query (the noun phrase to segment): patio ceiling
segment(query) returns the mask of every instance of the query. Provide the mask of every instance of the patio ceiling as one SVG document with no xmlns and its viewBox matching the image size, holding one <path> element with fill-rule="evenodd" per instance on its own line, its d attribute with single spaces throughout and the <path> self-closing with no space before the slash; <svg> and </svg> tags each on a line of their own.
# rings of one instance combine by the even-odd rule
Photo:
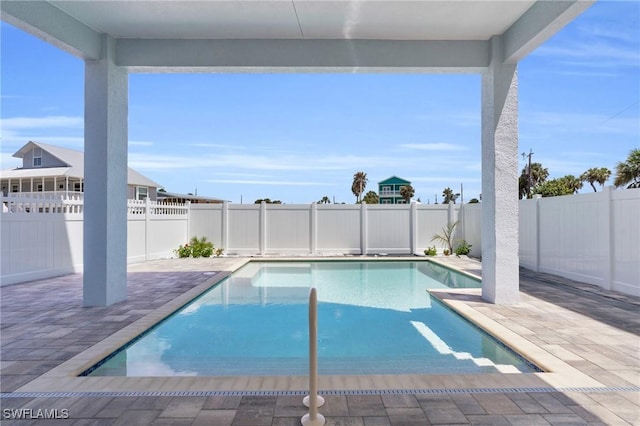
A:
<svg viewBox="0 0 640 426">
<path fill-rule="evenodd" d="M 504 35 L 503 57 L 506 63 L 515 63 L 589 6 L 594 1 L 541 1 L 529 0 L 507 1 L 434 1 L 430 0 L 396 1 L 372 0 L 352 1 L 346 0 L 186 1 L 4 1 L 0 3 L 2 19 L 38 36 L 84 59 L 99 59 L 102 33 L 117 39 L 116 63 L 133 71 L 294 71 L 417 71 L 478 72 L 488 66 L 491 36 Z"/>
</svg>

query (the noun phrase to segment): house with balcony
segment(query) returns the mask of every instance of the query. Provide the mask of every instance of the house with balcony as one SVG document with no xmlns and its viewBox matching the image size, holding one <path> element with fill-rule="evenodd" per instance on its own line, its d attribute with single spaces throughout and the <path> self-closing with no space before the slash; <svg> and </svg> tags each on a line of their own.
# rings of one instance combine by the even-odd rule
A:
<svg viewBox="0 0 640 426">
<path fill-rule="evenodd" d="M 33 141 L 29 141 L 12 156 L 22 159 L 22 167 L 7 169 L 0 171 L 0 188 L 4 197 L 29 195 L 41 198 L 56 198 L 75 195 L 81 196 L 84 192 L 84 152 L 41 143 Z M 155 202 L 159 185 L 131 168 L 128 168 L 127 198 L 138 200 L 150 199 Z"/>
<path fill-rule="evenodd" d="M 378 183 L 379 204 L 406 204 L 400 193 L 400 189 L 404 186 L 410 185 L 411 182 L 395 176 L 395 175 Z"/>
</svg>

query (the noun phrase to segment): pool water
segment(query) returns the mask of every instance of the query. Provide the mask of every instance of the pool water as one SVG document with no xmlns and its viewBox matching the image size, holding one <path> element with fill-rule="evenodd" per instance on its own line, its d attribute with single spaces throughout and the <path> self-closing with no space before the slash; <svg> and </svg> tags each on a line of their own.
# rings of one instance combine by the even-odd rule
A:
<svg viewBox="0 0 640 426">
<path fill-rule="evenodd" d="M 539 371 L 530 364 L 490 336 L 456 314 L 428 294 L 427 289 L 455 287 L 481 287 L 481 282 L 431 262 L 352 261 L 344 262 L 251 262 L 140 337 L 124 347 L 88 373 L 93 376 L 193 376 L 250 375 L 305 375 L 308 370 L 308 297 L 310 287 L 316 287 L 318 296 L 318 374 L 447 374 Z"/>
</svg>

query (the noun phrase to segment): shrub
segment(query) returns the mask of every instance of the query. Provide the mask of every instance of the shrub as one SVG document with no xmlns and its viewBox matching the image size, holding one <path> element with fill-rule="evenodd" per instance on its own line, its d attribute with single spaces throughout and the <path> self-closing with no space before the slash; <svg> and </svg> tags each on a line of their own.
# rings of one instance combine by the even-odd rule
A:
<svg viewBox="0 0 640 426">
<path fill-rule="evenodd" d="M 186 258 L 191 256 L 192 250 L 191 246 L 188 245 L 190 244 L 185 244 L 184 246 L 180 245 L 178 249 L 174 250 L 174 251 L 178 256 L 180 258 Z"/>
<path fill-rule="evenodd" d="M 464 255 L 468 255 L 472 246 L 467 243 L 466 240 L 462 240 L 460 244 L 456 247 L 455 252 L 456 256 Z"/>
<path fill-rule="evenodd" d="M 435 245 L 433 246 L 428 248 L 424 250 L 424 254 L 428 256 L 433 256 L 437 255 L 437 251 Z"/>
<path fill-rule="evenodd" d="M 194 257 L 194 258 L 201 257 L 210 257 L 214 254 L 219 257 L 223 252 L 222 248 L 214 249 L 214 245 L 210 242 L 207 241 L 206 236 L 199 239 L 197 237 L 193 237 L 190 242 L 180 247 L 174 251 L 179 258 Z"/>
</svg>

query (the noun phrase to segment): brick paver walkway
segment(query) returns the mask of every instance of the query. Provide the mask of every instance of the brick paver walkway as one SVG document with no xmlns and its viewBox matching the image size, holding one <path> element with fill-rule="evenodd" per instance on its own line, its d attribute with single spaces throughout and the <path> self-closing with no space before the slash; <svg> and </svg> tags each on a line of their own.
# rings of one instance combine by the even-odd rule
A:
<svg viewBox="0 0 640 426">
<path fill-rule="evenodd" d="M 127 301 L 103 308 L 82 308 L 82 276 L 74 275 L 0 288 L 1 297 L 0 412 L 2 424 L 145 425 L 268 425 L 279 426 L 298 425 L 306 409 L 301 403 L 301 396 L 282 392 L 272 395 L 241 393 L 234 394 L 162 392 L 152 395 L 154 389 L 138 394 L 115 393 L 103 395 L 82 393 L 62 395 L 15 393 L 20 387 L 209 278 L 203 271 L 225 271 L 234 259 L 212 259 L 207 261 L 166 260 L 131 266 L 128 278 L 129 297 Z M 473 389 L 462 384 L 458 390 L 399 392 L 339 392 L 325 396 L 326 402 L 320 410 L 329 425 L 359 426 L 452 424 L 520 425 L 640 424 L 640 360 L 640 299 L 602 290 L 596 287 L 548 275 L 521 270 L 521 304 L 514 306 L 481 305 L 487 315 L 606 386 L 602 389 Z M 64 418 L 44 421 L 32 418 L 49 414 Z M 478 263 L 457 265 L 472 270 L 478 270 Z M 32 420 L 15 420 L 16 415 L 31 416 Z"/>
</svg>

